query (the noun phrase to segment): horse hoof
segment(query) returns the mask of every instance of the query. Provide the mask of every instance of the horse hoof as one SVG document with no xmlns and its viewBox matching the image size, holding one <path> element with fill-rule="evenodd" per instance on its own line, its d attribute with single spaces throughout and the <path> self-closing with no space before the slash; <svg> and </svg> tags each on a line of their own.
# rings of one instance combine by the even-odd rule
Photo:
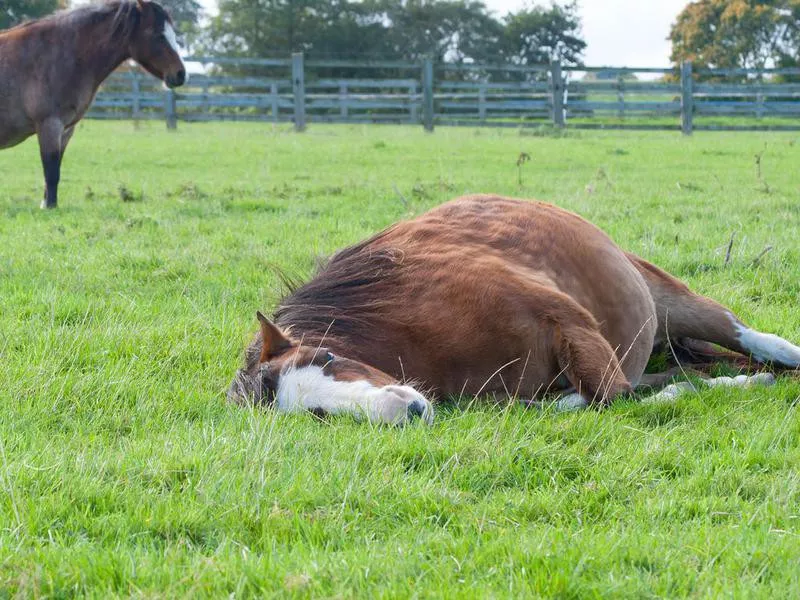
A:
<svg viewBox="0 0 800 600">
<path fill-rule="evenodd" d="M 42 200 L 40 207 L 42 209 L 53 209 L 57 208 L 57 204 L 55 203 L 50 203 L 46 200 Z"/>
<path fill-rule="evenodd" d="M 562 397 L 555 402 L 555 408 L 557 412 L 569 412 L 582 410 L 588 407 L 589 403 L 581 394 L 573 393 Z"/>
</svg>

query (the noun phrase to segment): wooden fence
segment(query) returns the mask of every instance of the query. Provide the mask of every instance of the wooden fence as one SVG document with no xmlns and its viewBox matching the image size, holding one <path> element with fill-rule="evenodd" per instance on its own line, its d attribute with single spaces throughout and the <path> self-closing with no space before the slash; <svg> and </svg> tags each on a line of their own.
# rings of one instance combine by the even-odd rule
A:
<svg viewBox="0 0 800 600">
<path fill-rule="evenodd" d="M 160 83 L 137 69 L 112 75 L 99 91 L 88 117 L 111 119 L 163 119 L 171 129 L 180 121 L 264 121 L 292 123 L 299 132 L 309 123 L 402 123 L 420 125 L 430 131 L 437 125 L 465 125 L 469 126 L 646 129 L 674 129 L 690 135 L 694 130 L 800 130 L 800 69 L 738 69 L 693 71 L 691 63 L 684 63 L 681 69 L 565 67 L 557 63 L 541 66 L 433 64 L 429 59 L 421 63 L 324 60 L 305 60 L 301 53 L 286 59 L 236 59 L 193 57 L 186 62 L 202 65 L 205 74 L 193 74 L 187 85 L 174 91 L 164 90 Z M 218 75 L 220 65 L 247 75 Z"/>
</svg>

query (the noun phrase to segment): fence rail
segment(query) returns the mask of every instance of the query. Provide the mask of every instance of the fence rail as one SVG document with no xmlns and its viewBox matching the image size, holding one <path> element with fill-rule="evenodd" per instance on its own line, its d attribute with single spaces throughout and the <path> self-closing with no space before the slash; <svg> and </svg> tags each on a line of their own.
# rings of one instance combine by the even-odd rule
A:
<svg viewBox="0 0 800 600">
<path fill-rule="evenodd" d="M 301 53 L 286 59 L 192 57 L 186 61 L 202 65 L 206 73 L 192 76 L 188 84 L 177 90 L 164 90 L 156 80 L 137 69 L 113 74 L 102 86 L 87 117 L 105 119 L 162 119 L 173 129 L 179 121 L 263 121 L 293 124 L 299 132 L 309 123 L 400 123 L 420 125 L 430 131 L 437 125 L 458 125 L 511 127 L 551 126 L 561 128 L 675 129 L 689 135 L 695 130 L 800 130 L 800 69 L 735 69 L 694 71 L 690 62 L 678 69 L 658 68 L 569 67 L 558 64 L 525 66 L 516 65 L 434 64 L 430 59 L 419 63 L 319 60 L 305 61 Z M 225 68 L 242 74 L 220 74 L 219 66 Z"/>
</svg>

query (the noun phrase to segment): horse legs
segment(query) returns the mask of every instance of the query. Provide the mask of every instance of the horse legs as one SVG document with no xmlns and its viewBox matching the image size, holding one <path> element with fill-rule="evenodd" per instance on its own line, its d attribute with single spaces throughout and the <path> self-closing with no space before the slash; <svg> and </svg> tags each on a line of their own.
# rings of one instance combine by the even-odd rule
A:
<svg viewBox="0 0 800 600">
<path fill-rule="evenodd" d="M 63 124 L 58 118 L 49 118 L 42 122 L 37 129 L 37 134 L 39 142 L 41 159 L 44 171 L 46 189 L 44 198 L 41 204 L 41 208 L 57 208 L 57 190 L 60 178 L 60 171 L 62 155 L 71 134 L 67 135 L 65 141 L 64 136 L 65 132 Z"/>
<path fill-rule="evenodd" d="M 564 397 L 564 403 L 584 406 L 591 404 L 607 405 L 617 397 L 633 392 L 633 387 L 623 372 L 621 362 L 607 340 L 594 327 L 577 325 L 557 325 L 554 330 L 556 357 L 560 368 L 575 390 L 575 392 Z M 639 362 L 637 355 L 640 349 L 631 347 L 630 351 L 634 356 L 630 357 L 633 364 Z"/>
<path fill-rule="evenodd" d="M 595 329 L 584 327 L 556 327 L 556 348 L 558 363 L 564 374 L 572 385 L 569 391 L 565 391 L 555 403 L 556 411 L 569 411 L 583 409 L 592 404 L 603 406 L 610 404 L 614 399 L 632 393 L 633 387 L 622 372 L 619 360 L 608 342 Z M 533 405 L 541 404 L 534 401 Z"/>
<path fill-rule="evenodd" d="M 73 135 L 75 126 L 73 125 L 66 128 L 63 133 L 61 141 L 61 156 L 62 160 L 68 144 L 71 139 L 72 135 Z"/>
<path fill-rule="evenodd" d="M 702 388 L 725 387 L 748 387 L 756 385 L 769 386 L 775 383 L 775 377 L 769 372 L 756 372 L 751 375 L 739 375 L 735 377 L 723 377 L 711 378 L 699 371 L 689 368 L 676 367 L 662 373 L 643 375 L 639 385 L 635 388 L 636 392 L 650 392 L 650 394 L 640 399 L 640 403 L 646 404 L 671 403 L 686 392 L 698 391 L 698 387 Z M 576 393 L 565 393 L 554 402 L 554 407 L 557 412 L 580 410 L 587 407 L 589 403 L 580 395 Z M 684 378 L 688 375 L 696 376 L 699 380 L 699 387 L 693 384 Z"/>
<path fill-rule="evenodd" d="M 754 375 L 741 375 L 734 377 L 704 378 L 700 380 L 700 387 L 749 387 L 754 385 L 769 386 L 775 384 L 775 377 L 771 373 L 761 372 Z M 696 390 L 695 386 L 687 381 L 668 385 L 656 394 L 643 398 L 641 402 L 644 404 L 651 404 L 663 402 L 673 402 L 681 395 L 686 392 Z"/>
</svg>

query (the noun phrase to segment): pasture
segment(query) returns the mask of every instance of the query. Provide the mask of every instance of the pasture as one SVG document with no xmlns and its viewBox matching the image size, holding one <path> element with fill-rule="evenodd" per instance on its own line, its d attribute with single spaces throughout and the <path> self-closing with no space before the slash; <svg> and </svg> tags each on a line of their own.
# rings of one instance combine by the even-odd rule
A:
<svg viewBox="0 0 800 600">
<path fill-rule="evenodd" d="M 431 135 L 410 127 L 313 126 L 302 136 L 281 125 L 187 124 L 167 133 L 162 123 L 82 122 L 64 159 L 58 211 L 41 211 L 42 177 L 35 140 L 0 154 L 0 596 L 286 597 L 790 597 L 800 595 L 800 456 L 799 381 L 786 376 L 771 388 L 702 391 L 665 406 L 620 402 L 602 413 L 553 414 L 462 398 L 438 406 L 434 427 L 380 428 L 342 418 L 327 421 L 228 406 L 223 394 L 256 327 L 255 310 L 271 311 L 283 290 L 275 266 L 293 277 L 309 276 L 317 258 L 459 194 L 484 191 L 544 199 L 577 211 L 609 232 L 619 244 L 681 277 L 695 289 L 725 303 L 756 328 L 800 341 L 800 143 L 796 134 L 568 133 L 529 132 L 441 128 Z"/>
</svg>

